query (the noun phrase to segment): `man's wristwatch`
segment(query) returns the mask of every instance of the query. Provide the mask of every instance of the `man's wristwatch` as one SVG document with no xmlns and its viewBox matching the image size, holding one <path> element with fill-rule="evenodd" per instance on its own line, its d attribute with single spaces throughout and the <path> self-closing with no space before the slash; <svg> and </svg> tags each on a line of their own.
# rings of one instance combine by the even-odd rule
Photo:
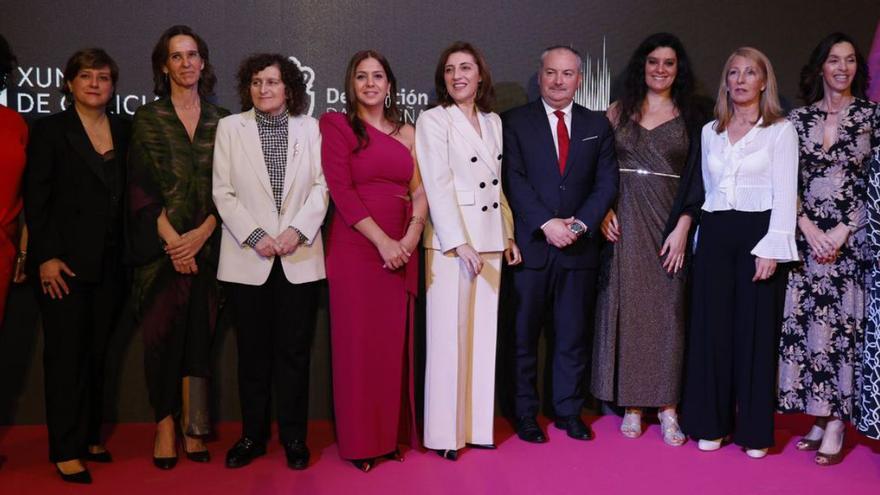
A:
<svg viewBox="0 0 880 495">
<path fill-rule="evenodd" d="M 576 221 L 574 222 L 568 226 L 569 230 L 576 235 L 579 236 L 585 233 L 586 231 L 585 227 L 579 222 Z"/>
</svg>

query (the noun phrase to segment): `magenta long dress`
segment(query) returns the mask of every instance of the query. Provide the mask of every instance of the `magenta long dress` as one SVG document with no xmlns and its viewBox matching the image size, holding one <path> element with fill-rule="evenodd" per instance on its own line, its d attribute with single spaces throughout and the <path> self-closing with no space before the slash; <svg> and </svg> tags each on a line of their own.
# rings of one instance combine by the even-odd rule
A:
<svg viewBox="0 0 880 495">
<path fill-rule="evenodd" d="M 383 261 L 375 246 L 352 226 L 369 215 L 391 238 L 400 239 L 405 233 L 411 213 L 408 187 L 415 168 L 409 149 L 395 139 L 367 125 L 369 145 L 355 154 L 357 139 L 343 113 L 326 113 L 320 121 L 324 173 L 335 208 L 328 228 L 326 261 L 330 300 L 330 319 L 334 402 L 339 455 L 347 460 L 377 457 L 394 451 L 399 443 L 416 442 L 412 355 L 413 312 L 418 280 L 418 256 L 415 252 L 406 267 L 393 271 L 383 268 Z"/>
</svg>

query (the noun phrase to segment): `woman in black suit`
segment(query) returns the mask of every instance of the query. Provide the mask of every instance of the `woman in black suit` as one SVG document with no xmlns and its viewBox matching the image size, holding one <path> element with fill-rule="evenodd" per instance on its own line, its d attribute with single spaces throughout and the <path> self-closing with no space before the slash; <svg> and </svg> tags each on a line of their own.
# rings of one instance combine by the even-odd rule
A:
<svg viewBox="0 0 880 495">
<path fill-rule="evenodd" d="M 104 50 L 95 48 L 77 51 L 68 61 L 64 73 L 64 93 L 68 109 L 37 121 L 33 128 L 28 149 L 24 197 L 27 224 L 30 232 L 28 268 L 35 283 L 44 334 L 44 368 L 50 459 L 65 482 L 90 483 L 91 477 L 83 461 L 110 462 L 111 456 L 103 446 L 100 436 L 105 357 L 109 337 L 116 324 L 123 295 L 122 246 L 122 194 L 125 182 L 125 160 L 130 132 L 130 122 L 107 112 L 107 105 L 114 94 L 118 75 L 118 66 Z"/>
</svg>

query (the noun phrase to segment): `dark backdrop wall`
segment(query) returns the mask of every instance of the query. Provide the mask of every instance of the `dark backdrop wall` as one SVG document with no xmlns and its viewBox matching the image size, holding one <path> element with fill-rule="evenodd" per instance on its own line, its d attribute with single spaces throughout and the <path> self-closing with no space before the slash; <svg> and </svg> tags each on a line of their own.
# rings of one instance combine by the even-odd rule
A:
<svg viewBox="0 0 880 495">
<path fill-rule="evenodd" d="M 123 2 L 117 0 L 62 2 L 42 0 L 1 0 L 0 30 L 17 53 L 21 66 L 14 74 L 12 87 L 0 96 L 0 103 L 22 112 L 28 120 L 59 111 L 65 104 L 58 93 L 64 61 L 76 49 L 89 46 L 105 47 L 119 63 L 121 73 L 113 110 L 131 115 L 138 105 L 153 98 L 149 57 L 157 36 L 171 24 L 189 24 L 207 40 L 218 79 L 218 103 L 237 111 L 233 75 L 240 60 L 252 52 L 271 51 L 294 57 L 306 73 L 312 96 L 311 115 L 342 108 L 343 75 L 349 56 L 358 49 L 375 48 L 387 55 L 398 77 L 406 119 L 413 122 L 431 97 L 433 71 L 438 53 L 457 38 L 471 41 L 484 51 L 500 90 L 499 111 L 536 97 L 534 78 L 539 52 L 549 44 L 570 44 L 592 58 L 592 72 L 619 74 L 632 50 L 645 35 L 662 30 L 679 34 L 689 51 L 703 92 L 710 97 L 716 92 L 721 67 L 730 51 L 741 45 L 752 45 L 766 52 L 775 66 L 782 96 L 794 104 L 799 70 L 819 38 L 834 30 L 846 31 L 867 51 L 880 15 L 878 0 L 853 0 L 837 3 L 815 0 L 746 0 L 725 2 L 626 0 L 465 1 L 345 0 L 217 0 Z M 43 423 L 42 340 L 36 306 L 29 287 L 16 287 L 11 293 L 6 320 L 0 332 L 0 423 Z M 141 338 L 133 332 L 129 317 L 123 319 L 112 342 L 107 418 L 123 421 L 150 421 L 152 417 L 145 393 Z M 219 419 L 238 419 L 234 340 L 227 318 L 222 318 L 215 348 L 215 399 Z M 310 415 L 319 419 L 331 416 L 327 300 L 322 302 L 313 353 Z"/>
</svg>

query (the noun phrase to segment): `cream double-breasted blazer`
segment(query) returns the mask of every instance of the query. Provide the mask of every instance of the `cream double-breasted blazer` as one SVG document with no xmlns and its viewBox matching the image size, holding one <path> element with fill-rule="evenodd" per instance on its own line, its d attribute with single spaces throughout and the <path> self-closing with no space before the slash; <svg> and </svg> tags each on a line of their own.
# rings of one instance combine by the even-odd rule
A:
<svg viewBox="0 0 880 495">
<path fill-rule="evenodd" d="M 268 278 L 275 258 L 262 257 L 244 242 L 259 226 L 274 238 L 289 227 L 294 227 L 309 239 L 307 243 L 299 246 L 294 253 L 281 257 L 283 272 L 290 283 L 305 283 L 325 278 L 324 252 L 320 229 L 328 209 L 328 192 L 321 165 L 321 139 L 316 119 L 303 115 L 289 118 L 288 144 L 281 210 L 277 211 L 259 137 L 254 110 L 221 118 L 216 135 L 213 166 L 213 199 L 222 220 L 222 232 L 218 280 L 249 285 L 262 285 Z"/>
<path fill-rule="evenodd" d="M 501 178 L 502 144 L 501 120 L 496 113 L 478 113 L 482 137 L 475 130 L 461 110 L 455 104 L 448 107 L 439 106 L 422 113 L 417 121 L 415 142 L 419 169 L 429 203 L 430 218 L 424 232 L 424 247 L 447 252 L 467 242 L 478 252 L 490 252 L 503 251 L 513 236 L 512 214 L 502 190 Z"/>
</svg>

